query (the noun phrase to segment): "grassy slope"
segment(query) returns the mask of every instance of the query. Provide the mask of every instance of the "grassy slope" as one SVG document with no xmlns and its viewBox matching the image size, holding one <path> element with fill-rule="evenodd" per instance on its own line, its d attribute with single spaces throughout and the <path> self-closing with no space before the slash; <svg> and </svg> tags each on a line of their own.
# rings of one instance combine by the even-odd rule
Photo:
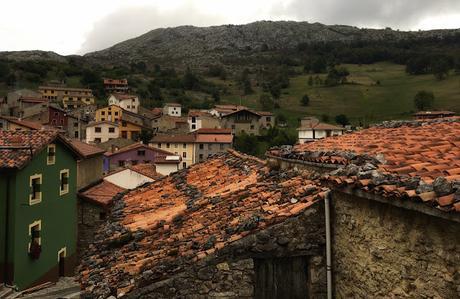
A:
<svg viewBox="0 0 460 299">
<path fill-rule="evenodd" d="M 370 65 L 345 65 L 350 71 L 352 80 L 363 84 L 350 84 L 333 87 L 311 86 L 307 84 L 309 75 L 302 75 L 291 79 L 290 87 L 283 91 L 280 102 L 281 108 L 275 113 L 283 113 L 288 117 L 290 125 L 295 127 L 298 118 L 307 115 L 314 115 L 319 116 L 326 114 L 330 116 L 332 121 L 335 115 L 346 114 L 355 123 L 361 121 L 365 124 L 388 119 L 399 119 L 410 118 L 413 111 L 413 98 L 417 91 L 425 89 L 433 91 L 436 97 L 435 108 L 452 110 L 460 113 L 460 76 L 451 74 L 446 80 L 438 81 L 432 75 L 410 76 L 405 73 L 404 66 L 387 63 L 381 63 Z M 219 82 L 228 86 L 230 94 L 222 96 L 222 103 L 240 103 L 240 93 L 233 82 L 231 87 L 228 82 Z M 259 109 L 257 101 L 261 90 L 255 87 L 255 94 L 243 97 L 242 104 Z M 306 92 L 310 97 L 310 104 L 307 108 L 300 105 L 300 99 Z M 382 85 L 369 85 L 378 80 Z"/>
</svg>

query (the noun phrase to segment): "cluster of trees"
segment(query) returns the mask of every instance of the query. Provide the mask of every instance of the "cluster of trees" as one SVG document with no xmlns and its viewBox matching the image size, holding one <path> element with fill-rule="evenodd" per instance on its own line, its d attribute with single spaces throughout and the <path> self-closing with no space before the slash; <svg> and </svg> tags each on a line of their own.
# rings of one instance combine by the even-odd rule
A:
<svg viewBox="0 0 460 299">
<path fill-rule="evenodd" d="M 418 92 L 417 93 L 414 98 L 414 104 L 417 110 L 422 111 L 428 110 L 432 108 L 434 103 L 435 97 L 433 93 L 433 92 L 423 90 Z"/>
<path fill-rule="evenodd" d="M 455 61 L 453 57 L 446 55 L 420 55 L 412 58 L 407 61 L 406 68 L 406 72 L 413 75 L 426 74 L 432 74 L 439 80 L 445 79 L 447 76 L 450 70 L 456 67 Z"/>
<path fill-rule="evenodd" d="M 260 136 L 249 135 L 245 133 L 235 137 L 234 145 L 235 149 L 244 153 L 256 156 L 263 157 L 268 148 L 275 146 L 286 145 L 294 145 L 297 141 L 297 136 L 294 131 L 287 130 L 274 127 L 267 130 Z"/>
</svg>

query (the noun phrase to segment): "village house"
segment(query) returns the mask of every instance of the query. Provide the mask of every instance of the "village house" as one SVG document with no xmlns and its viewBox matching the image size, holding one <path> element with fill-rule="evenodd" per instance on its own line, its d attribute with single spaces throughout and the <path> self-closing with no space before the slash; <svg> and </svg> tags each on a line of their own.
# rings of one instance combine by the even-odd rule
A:
<svg viewBox="0 0 460 299">
<path fill-rule="evenodd" d="M 157 131 L 161 133 L 169 133 L 173 134 L 184 133 L 184 134 L 189 132 L 189 125 L 187 119 L 187 117 L 178 117 L 172 116 L 165 114 L 162 115 L 162 116 L 158 118 L 157 127 Z"/>
<path fill-rule="evenodd" d="M 174 153 L 176 155 L 180 156 L 182 160 L 181 162 L 180 169 L 186 168 L 192 164 L 196 163 L 194 154 L 195 152 L 194 148 L 195 142 L 195 135 L 191 134 L 178 134 L 176 135 L 157 135 L 153 137 L 149 144 L 153 148 L 159 149 Z"/>
<path fill-rule="evenodd" d="M 120 94 L 114 93 L 109 96 L 108 101 L 108 106 L 115 105 L 120 107 L 123 109 L 134 113 L 138 113 L 138 111 L 140 104 L 139 97 L 135 95 Z"/>
<path fill-rule="evenodd" d="M 219 119 L 211 114 L 207 111 L 194 110 L 190 110 L 188 114 L 188 118 L 187 121 L 189 125 L 189 132 L 193 132 L 202 128 L 220 128 L 220 123 Z"/>
<path fill-rule="evenodd" d="M 118 194 L 112 201 L 112 213 L 118 215 L 102 226 L 95 243 L 91 245 L 82 258 L 80 282 L 88 295 L 94 298 L 106 298 L 110 296 L 129 298 L 186 298 L 190 297 L 213 298 L 323 298 L 325 294 L 325 259 L 324 214 L 321 203 L 326 195 L 326 188 L 316 187 L 317 182 L 292 171 L 282 173 L 271 171 L 263 161 L 234 152 L 227 152 L 128 193 Z"/>
<path fill-rule="evenodd" d="M 113 152 L 117 151 L 122 148 L 136 143 L 135 141 L 122 138 L 115 138 L 105 142 L 96 144 L 98 147 L 105 150 L 107 152 Z"/>
<path fill-rule="evenodd" d="M 119 125 L 116 123 L 108 121 L 101 122 L 95 122 L 89 123 L 86 127 L 86 143 L 101 143 L 106 142 L 112 139 L 118 138 L 120 136 L 120 132 Z"/>
<path fill-rule="evenodd" d="M 46 131 L 0 131 L 0 245 L 0 282 L 21 290 L 47 282 L 56 282 L 60 276 L 73 276 L 76 264 L 77 204 L 76 200 L 77 166 L 76 161 L 77 155 L 65 139 L 59 136 L 57 131 Z"/>
<path fill-rule="evenodd" d="M 240 105 L 236 105 L 226 104 L 224 105 L 216 105 L 211 109 L 209 111 L 210 114 L 219 118 L 225 115 L 241 110 L 246 110 L 249 108 L 248 107 Z"/>
<path fill-rule="evenodd" d="M 175 117 L 181 117 L 182 113 L 182 107 L 180 104 L 176 103 L 166 103 L 163 108 L 163 115 L 167 115 Z"/>
<path fill-rule="evenodd" d="M 138 164 L 155 164 L 157 159 L 159 159 L 163 162 L 164 158 L 170 156 L 176 155 L 171 152 L 148 146 L 141 143 L 136 143 L 125 147 L 121 148 L 112 152 L 113 151 L 107 151 L 104 155 L 104 167 L 103 167 L 105 174 L 115 170 L 129 166 L 134 166 Z M 177 165 L 175 161 L 170 163 Z"/>
<path fill-rule="evenodd" d="M 103 163 L 105 150 L 95 146 L 80 141 L 76 139 L 68 139 L 67 141 L 72 148 L 77 154 L 77 190 L 92 184 L 97 181 L 101 179 L 103 175 Z"/>
<path fill-rule="evenodd" d="M 297 129 L 298 133 L 299 143 L 303 143 L 315 140 L 333 136 L 338 136 L 343 134 L 345 130 L 344 128 L 329 124 L 320 122 L 317 118 L 313 117 L 303 117 L 301 121 L 300 127 Z"/>
<path fill-rule="evenodd" d="M 275 117 L 273 113 L 272 112 L 264 111 L 256 111 L 256 113 L 260 115 L 259 126 L 262 129 L 267 129 L 275 127 Z"/>
<path fill-rule="evenodd" d="M 28 115 L 24 115 L 24 119 L 40 123 L 44 125 L 51 126 L 62 130 L 66 130 L 68 125 L 68 116 L 66 111 L 58 106 L 57 104 L 50 103 L 46 105 L 36 105 L 37 110 L 32 114 Z"/>
<path fill-rule="evenodd" d="M 259 123 L 261 118 L 261 116 L 257 113 L 248 109 L 241 109 L 221 116 L 221 128 L 231 129 L 233 134 L 238 135 L 245 133 L 249 135 L 259 135 L 260 127 Z"/>
<path fill-rule="evenodd" d="M 13 91 L 9 92 L 5 98 L 5 100 L 1 107 L 0 114 L 5 115 L 9 115 L 19 117 L 20 115 L 18 114 L 20 109 L 19 108 L 20 106 L 19 99 L 23 97 L 40 98 L 41 98 L 41 94 L 33 90 L 27 89 L 20 89 Z"/>
<path fill-rule="evenodd" d="M 93 94 L 91 89 L 79 88 L 71 88 L 63 86 L 40 86 L 39 91 L 42 97 L 43 98 L 59 103 L 66 109 L 72 109 L 87 105 L 91 105 L 95 103 L 95 98 Z"/>
<path fill-rule="evenodd" d="M 0 130 L 9 131 L 16 131 L 27 130 L 25 131 L 34 130 L 40 130 L 44 127 L 39 123 L 25 120 L 10 116 L 0 116 Z"/>
<path fill-rule="evenodd" d="M 18 106 L 14 109 L 12 111 L 12 115 L 15 116 L 20 117 L 24 117 L 27 112 L 26 111 L 32 108 L 43 106 L 47 106 L 49 102 L 49 100 L 41 98 L 42 97 L 27 97 L 21 96 L 18 100 Z"/>
<path fill-rule="evenodd" d="M 80 190 L 77 195 L 78 199 L 78 253 L 79 261 L 88 249 L 90 244 L 94 242 L 94 238 L 100 226 L 105 223 L 109 214 L 113 198 L 127 190 L 102 179 L 101 180 Z"/>
<path fill-rule="evenodd" d="M 416 113 L 415 112 L 414 117 L 418 120 L 424 120 L 435 119 L 440 118 L 451 117 L 455 116 L 455 112 L 449 111 L 420 111 Z"/>
<path fill-rule="evenodd" d="M 103 81 L 105 91 L 110 94 L 111 93 L 118 93 L 125 94 L 129 92 L 129 88 L 128 81 L 127 79 L 118 79 L 104 78 Z"/>
<path fill-rule="evenodd" d="M 67 113 L 67 127 L 65 128 L 67 135 L 71 138 L 75 138 L 81 140 L 85 140 L 86 138 L 86 127 L 88 123 L 88 121 L 72 114 Z"/>
<path fill-rule="evenodd" d="M 267 154 L 274 168 L 290 169 L 295 168 L 324 173 L 324 181 L 332 190 L 330 200 L 332 261 L 331 276 L 331 291 L 336 298 L 363 297 L 393 298 L 397 297 L 420 298 L 424 297 L 449 298 L 458 297 L 460 281 L 460 183 L 460 119 L 438 119 L 427 121 L 394 121 L 353 133 L 298 145 L 293 148 L 274 149 Z"/>
<path fill-rule="evenodd" d="M 168 156 L 158 156 L 155 161 L 155 165 L 157 173 L 164 176 L 170 175 L 170 174 L 178 171 L 181 164 L 182 159 L 180 156 L 176 155 L 170 155 Z"/>
<path fill-rule="evenodd" d="M 194 162 L 200 162 L 218 153 L 221 153 L 227 151 L 227 149 L 231 149 L 233 144 L 233 137 L 231 129 L 222 129 L 203 128 L 195 131 L 195 147 Z"/>
</svg>

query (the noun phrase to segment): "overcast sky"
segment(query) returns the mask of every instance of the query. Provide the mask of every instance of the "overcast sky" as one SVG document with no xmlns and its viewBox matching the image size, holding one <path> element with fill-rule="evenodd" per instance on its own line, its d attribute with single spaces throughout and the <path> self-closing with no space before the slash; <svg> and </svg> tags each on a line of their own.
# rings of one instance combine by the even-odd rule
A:
<svg viewBox="0 0 460 299">
<path fill-rule="evenodd" d="M 184 25 L 204 26 L 226 24 L 242 24 L 260 20 L 290 20 L 350 25 L 376 28 L 391 27 L 395 29 L 408 30 L 448 28 L 460 28 L 460 0 L 298 0 L 115 0 L 3 0 L 1 6 L 0 27 L 0 51 L 27 50 L 36 49 L 54 51 L 60 54 L 81 54 L 96 50 L 100 50 L 127 39 L 132 38 L 156 28 Z"/>
</svg>

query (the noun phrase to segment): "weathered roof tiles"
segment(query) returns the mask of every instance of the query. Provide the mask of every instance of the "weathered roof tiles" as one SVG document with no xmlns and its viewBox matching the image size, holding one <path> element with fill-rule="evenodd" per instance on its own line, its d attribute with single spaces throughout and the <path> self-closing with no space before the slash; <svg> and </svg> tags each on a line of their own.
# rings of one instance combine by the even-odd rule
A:
<svg viewBox="0 0 460 299">
<path fill-rule="evenodd" d="M 174 273 L 178 264 L 185 262 L 192 263 L 213 254 L 229 244 L 256 231 L 283 221 L 289 217 L 297 215 L 325 196 L 326 189 L 320 187 L 317 183 L 294 171 L 282 173 L 271 171 L 262 161 L 231 151 L 233 152 L 217 155 L 208 160 L 129 193 L 115 205 L 114 215 L 117 215 L 115 223 L 108 224 L 84 260 L 80 277 L 84 287 L 97 295 L 107 287 L 117 288 L 117 294 L 126 293 L 133 289 L 142 277 L 142 273 L 148 268 L 152 274 L 151 280 L 155 280 Z M 96 277 L 104 277 L 102 284 Z M 108 253 L 116 249 L 117 254 Z M 112 244 L 119 244 L 115 249 Z M 113 227 L 119 227 L 114 232 Z"/>
</svg>

